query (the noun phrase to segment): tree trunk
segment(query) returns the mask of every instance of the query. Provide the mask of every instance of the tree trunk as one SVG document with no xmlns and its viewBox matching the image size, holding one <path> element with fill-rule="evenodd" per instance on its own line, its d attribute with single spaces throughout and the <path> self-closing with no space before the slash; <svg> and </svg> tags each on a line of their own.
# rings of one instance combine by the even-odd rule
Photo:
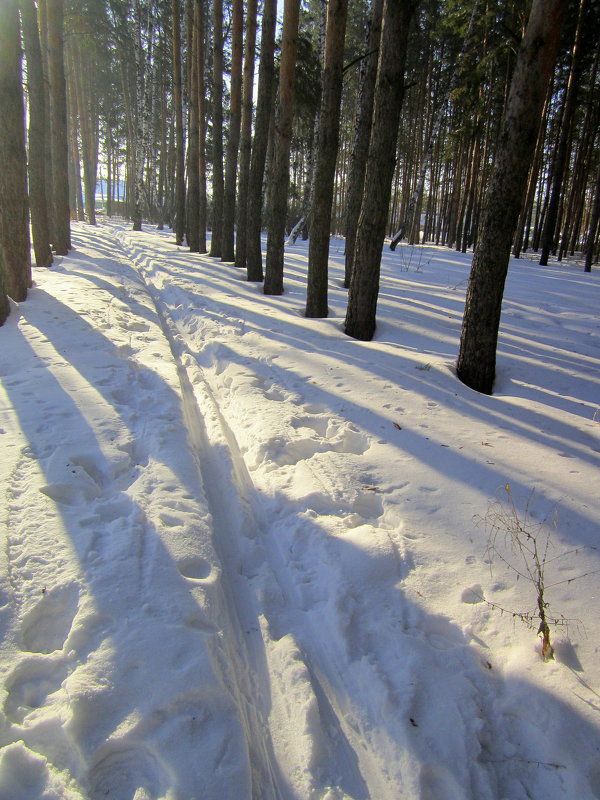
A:
<svg viewBox="0 0 600 800">
<path fill-rule="evenodd" d="M 555 233 L 557 228 L 559 205 L 562 193 L 564 175 L 567 167 L 571 136 L 573 115 L 575 110 L 580 78 L 582 49 L 581 45 L 582 29 L 589 0 L 580 0 L 578 21 L 572 53 L 572 59 L 566 91 L 554 163 L 553 177 L 548 206 L 542 235 L 540 265 L 547 265 L 550 252 L 554 251 Z"/>
<path fill-rule="evenodd" d="M 8 313 L 4 291 L 17 302 L 25 301 L 31 282 L 30 245 L 29 236 L 29 210 L 27 190 L 27 163 L 25 145 L 25 116 L 22 89 L 21 58 L 21 40 L 17 0 L 5 0 L 0 27 L 0 107 L 2 111 L 2 122 L 0 130 L 0 206 L 2 213 L 0 220 L 0 258 L 3 262 L 4 287 L 0 287 L 0 319 Z"/>
<path fill-rule="evenodd" d="M 267 252 L 264 294 L 279 295 L 283 293 L 283 271 L 285 230 L 287 210 L 289 179 L 289 159 L 294 108 L 295 78 L 300 0 L 285 0 L 282 35 L 279 80 L 279 110 L 275 132 L 273 162 L 270 174 Z"/>
<path fill-rule="evenodd" d="M 234 240 L 237 172 L 240 137 L 242 97 L 243 22 L 243 0 L 232 0 L 232 30 L 231 78 L 230 101 L 230 115 L 223 202 L 223 234 L 221 257 L 222 261 L 231 262 L 235 261 Z"/>
<path fill-rule="evenodd" d="M 47 0 L 48 72 L 50 87 L 50 112 L 52 147 L 52 175 L 54 222 L 54 249 L 57 254 L 66 255 L 71 247 L 68 170 L 67 101 L 64 62 L 64 21 L 63 0 Z"/>
<path fill-rule="evenodd" d="M 96 225 L 95 210 L 95 197 L 97 178 L 98 144 L 96 118 L 94 107 L 93 89 L 89 79 L 92 64 L 91 60 L 86 59 L 83 52 L 81 41 L 73 41 L 70 49 L 71 55 L 72 78 L 71 89 L 76 97 L 76 106 L 78 110 L 80 127 L 83 170 L 85 213 L 90 224 Z"/>
<path fill-rule="evenodd" d="M 213 70 L 212 123 L 213 145 L 212 184 L 212 229 L 210 255 L 219 259 L 222 253 L 224 180 L 223 171 L 223 0 L 213 0 L 212 12 L 213 16 Z"/>
<path fill-rule="evenodd" d="M 177 245 L 182 245 L 185 233 L 185 155 L 183 125 L 182 82 L 180 0 L 172 0 L 173 50 L 173 96 L 175 113 L 176 157 L 175 238 Z"/>
<path fill-rule="evenodd" d="M 345 33 L 347 14 L 347 0 L 328 0 L 324 67 L 323 71 L 318 144 L 311 213 L 306 317 L 326 317 L 328 313 L 328 262 L 333 194 L 336 162 L 339 143 L 340 111 Z"/>
<path fill-rule="evenodd" d="M 198 35 L 196 5 L 195 0 L 187 0 L 188 51 L 189 65 L 189 81 L 188 94 L 190 107 L 187 162 L 188 190 L 187 223 L 187 242 L 191 252 L 199 252 L 200 238 L 199 224 L 200 220 L 200 201 L 199 148 L 200 131 L 199 110 L 199 79 L 198 46 L 197 41 Z"/>
<path fill-rule="evenodd" d="M 251 156 L 247 206 L 247 235 L 246 247 L 247 277 L 249 281 L 262 281 L 263 277 L 261 243 L 261 233 L 263 182 L 269 137 L 269 124 L 272 116 L 275 78 L 274 55 L 276 16 L 276 0 L 264 0 L 261 33 L 261 47 L 255 127 Z"/>
<path fill-rule="evenodd" d="M 404 75 L 409 27 L 416 4 L 405 0 L 385 0 L 375 94 L 372 129 L 364 184 L 369 190 L 364 193 L 357 231 L 354 264 L 351 279 L 345 325 L 345 334 L 361 340 L 372 340 L 376 325 L 376 309 L 379 287 L 380 265 L 388 215 L 395 164 L 397 134 L 404 92 Z"/>
<path fill-rule="evenodd" d="M 593 202 L 590 216 L 590 220 L 586 239 L 585 256 L 585 263 L 584 272 L 591 272 L 592 264 L 594 259 L 594 255 L 600 219 L 600 166 L 596 182 Z"/>
<path fill-rule="evenodd" d="M 199 242 L 198 249 L 200 253 L 206 253 L 207 203 L 206 152 L 206 112 L 205 89 L 205 9 L 204 0 L 195 0 L 196 54 L 198 69 L 198 103 L 199 125 Z"/>
<path fill-rule="evenodd" d="M 534 0 L 525 34 L 520 45 L 502 125 L 495 161 L 483 207 L 467 294 L 457 368 L 458 376 L 463 383 L 479 392 L 491 394 L 495 375 L 496 352 L 502 300 L 512 241 L 515 233 L 531 160 L 534 152 L 545 96 L 554 65 L 569 0 Z"/>
<path fill-rule="evenodd" d="M 29 163 L 29 199 L 30 203 L 32 236 L 37 267 L 48 267 L 52 264 L 46 190 L 47 173 L 45 160 L 47 119 L 42 56 L 39 35 L 37 10 L 33 0 L 21 0 L 20 5 L 24 45 L 27 62 L 27 82 L 29 101 L 28 159 Z"/>
<path fill-rule="evenodd" d="M 241 268 L 246 267 L 247 240 L 247 220 L 248 186 L 250 169 L 251 149 L 251 136 L 253 103 L 254 69 L 256 42 L 257 16 L 257 0 L 248 0 L 247 6 L 245 47 L 243 75 L 242 110 L 240 146 L 240 157 L 238 191 L 237 220 L 235 247 L 235 266 Z"/>
</svg>

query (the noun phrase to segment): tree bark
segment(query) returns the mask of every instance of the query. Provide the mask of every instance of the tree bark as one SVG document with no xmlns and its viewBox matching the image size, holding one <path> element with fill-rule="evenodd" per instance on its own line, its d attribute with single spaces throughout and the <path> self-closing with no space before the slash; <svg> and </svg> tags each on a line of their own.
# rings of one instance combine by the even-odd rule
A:
<svg viewBox="0 0 600 800">
<path fill-rule="evenodd" d="M 567 165 L 570 144 L 573 115 L 576 107 L 576 102 L 579 86 L 582 50 L 581 44 L 582 28 L 589 0 L 580 0 L 578 21 L 572 53 L 571 67 L 566 91 L 559 135 L 554 162 L 553 178 L 549 201 L 542 234 L 540 265 L 547 265 L 550 253 L 554 250 L 555 232 L 557 227 L 559 204 L 562 192 L 563 179 Z"/>
<path fill-rule="evenodd" d="M 554 65 L 569 0 L 534 0 L 525 33 L 519 48 L 492 172 L 482 212 L 466 299 L 457 369 L 460 380 L 472 389 L 487 394 L 492 394 L 495 373 L 497 342 L 503 293 L 510 255 L 510 250 L 517 223 L 527 179 L 529 165 L 534 152 L 545 96 Z"/>
<path fill-rule="evenodd" d="M 376 309 L 379 287 L 380 264 L 388 214 L 395 163 L 397 134 L 404 92 L 404 75 L 409 27 L 416 4 L 405 0 L 385 0 L 375 93 L 372 129 L 364 184 L 369 189 L 364 193 L 356 237 L 356 249 L 345 322 L 345 333 L 360 340 L 371 340 L 376 329 Z"/>
<path fill-rule="evenodd" d="M 185 155 L 183 125 L 182 82 L 180 0 L 172 0 L 173 48 L 173 94 L 175 114 L 176 156 L 175 239 L 177 245 L 182 245 L 185 233 Z"/>
<path fill-rule="evenodd" d="M 235 266 L 239 268 L 246 268 L 247 238 L 247 211 L 252 135 L 251 137 L 253 101 L 254 69 L 256 42 L 257 18 L 257 0 L 248 0 L 246 16 L 246 29 L 243 78 L 241 131 L 240 142 L 240 159 L 238 189 L 237 222 L 235 244 Z"/>
<path fill-rule="evenodd" d="M 261 47 L 255 128 L 252 147 L 248 188 L 247 213 L 247 236 L 246 247 L 247 277 L 249 281 L 263 281 L 261 241 L 261 233 L 263 182 L 269 137 L 269 125 L 273 108 L 275 71 L 274 64 L 274 55 L 276 16 L 276 0 L 264 0 L 261 31 Z"/>
<path fill-rule="evenodd" d="M 24 45 L 27 62 L 27 83 L 29 98 L 29 128 L 28 132 L 29 190 L 32 236 L 36 263 L 37 267 L 49 267 L 52 263 L 46 189 L 47 174 L 45 161 L 47 118 L 42 55 L 39 34 L 37 10 L 33 0 L 21 0 L 20 5 Z"/>
<path fill-rule="evenodd" d="M 300 0 L 285 0 L 282 35 L 279 80 L 279 111 L 275 128 L 274 152 L 272 168 L 270 174 L 268 229 L 266 267 L 264 293 L 270 295 L 279 295 L 283 293 L 283 271 L 285 230 L 287 210 L 289 179 L 289 159 L 294 108 L 295 76 Z"/>
<path fill-rule="evenodd" d="M 198 69 L 198 104 L 199 126 L 199 138 L 198 142 L 199 158 L 199 242 L 198 249 L 200 253 L 206 253 L 207 202 L 206 151 L 206 111 L 205 88 L 205 0 L 195 0 L 196 54 Z"/>
<path fill-rule="evenodd" d="M 213 145 L 212 184 L 212 227 L 210 255 L 217 258 L 222 255 L 224 179 L 223 172 L 223 0 L 213 0 L 212 12 L 213 18 L 213 68 L 212 123 Z"/>
<path fill-rule="evenodd" d="M 18 302 L 25 301 L 31 282 L 29 227 L 29 209 L 27 189 L 27 163 L 25 145 L 25 117 L 22 87 L 21 60 L 21 40 L 18 4 L 17 0 L 5 0 L 0 27 L 0 107 L 2 111 L 2 122 L 0 129 L 0 205 L 2 212 L 0 219 L 0 259 L 3 263 L 4 287 L 0 287 L 0 318 L 9 312 L 4 292 Z"/>
<path fill-rule="evenodd" d="M 223 236 L 221 258 L 223 262 L 233 262 L 235 258 L 234 245 L 235 227 L 236 188 L 241 122 L 242 100 L 243 21 L 243 0 L 232 0 L 232 27 L 231 31 L 232 41 L 230 105 L 229 125 L 223 203 Z"/>
<path fill-rule="evenodd" d="M 342 89 L 342 77 L 347 9 L 347 0 L 328 0 L 324 66 L 323 70 L 319 130 L 311 214 L 309 250 L 306 316 L 311 318 L 326 317 L 328 313 L 328 262 L 332 207 L 336 162 L 339 143 L 340 109 Z"/>
<path fill-rule="evenodd" d="M 67 106 L 64 60 L 64 19 L 63 0 L 47 0 L 48 72 L 50 87 L 50 110 L 52 153 L 52 175 L 54 222 L 54 249 L 57 254 L 66 255 L 71 247 L 68 170 Z"/>
<path fill-rule="evenodd" d="M 584 272 L 591 272 L 599 226 L 600 218 L 600 166 L 599 168 L 595 186 L 594 197 L 590 216 L 590 220 L 586 238 L 585 255 L 585 263 Z"/>
<path fill-rule="evenodd" d="M 198 34 L 196 4 L 195 0 L 187 0 L 188 49 L 189 67 L 189 84 L 188 91 L 190 112 L 189 113 L 189 125 L 187 163 L 188 187 L 187 226 L 187 242 L 191 252 L 199 252 L 200 242 L 200 204 L 199 145 L 200 134 L 199 105 L 199 91 Z"/>
</svg>

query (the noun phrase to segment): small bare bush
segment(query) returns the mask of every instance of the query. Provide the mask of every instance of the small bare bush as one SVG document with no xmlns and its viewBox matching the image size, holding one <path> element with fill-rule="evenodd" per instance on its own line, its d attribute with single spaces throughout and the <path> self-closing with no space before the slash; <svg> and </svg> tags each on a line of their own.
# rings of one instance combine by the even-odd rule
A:
<svg viewBox="0 0 600 800">
<path fill-rule="evenodd" d="M 499 560 L 520 578 L 531 584 L 535 594 L 535 608 L 527 611 L 512 611 L 486 600 L 491 607 L 519 619 L 531 628 L 539 623 L 537 632 L 541 639 L 542 647 L 541 653 L 544 661 L 552 660 L 554 652 L 551 642 L 551 626 L 565 626 L 574 621 L 551 612 L 547 596 L 548 589 L 563 583 L 569 583 L 585 576 L 579 575 L 569 579 L 547 583 L 547 567 L 552 562 L 579 551 L 575 549 L 556 554 L 551 536 L 557 525 L 556 511 L 541 521 L 534 519 L 531 512 L 532 492 L 522 513 L 517 508 L 508 483 L 504 487 L 505 495 L 502 500 L 492 502 L 484 516 L 476 518 L 476 522 L 484 526 L 488 534 L 486 553 L 492 569 L 493 560 Z"/>
</svg>

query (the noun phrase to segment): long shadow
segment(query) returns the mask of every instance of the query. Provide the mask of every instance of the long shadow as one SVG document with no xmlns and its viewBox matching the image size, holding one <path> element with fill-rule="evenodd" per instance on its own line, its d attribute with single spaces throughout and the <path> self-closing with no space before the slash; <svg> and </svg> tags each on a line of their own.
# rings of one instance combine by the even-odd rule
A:
<svg viewBox="0 0 600 800">
<path fill-rule="evenodd" d="M 352 365 L 367 374 L 394 381 L 400 388 L 413 392 L 425 398 L 457 408 L 464 407 L 466 412 L 491 426 L 508 427 L 518 435 L 548 447 L 586 460 L 595 467 L 600 465 L 599 444 L 595 436 L 586 433 L 562 421 L 551 418 L 552 436 L 545 430 L 551 422 L 540 408 L 519 408 L 519 419 L 514 418 L 513 411 L 501 396 L 484 397 L 467 389 L 455 379 L 447 380 L 441 385 L 439 375 L 431 378 L 426 370 L 419 378 L 415 378 L 415 362 L 405 357 L 399 352 L 390 353 L 378 348 L 376 358 L 371 358 L 371 348 L 340 336 L 335 328 L 328 336 L 323 332 L 322 345 L 297 316 L 289 313 L 274 320 L 262 313 L 240 308 L 234 299 L 206 298 L 197 293 L 194 307 L 206 317 L 213 315 L 216 320 L 223 316 L 240 317 L 254 330 L 283 345 L 306 353 L 338 358 L 341 365 Z M 187 272 L 190 266 L 186 265 L 185 278 L 193 285 L 212 284 L 217 290 L 222 290 L 222 284 Z M 285 313 L 284 301 L 265 301 L 273 310 Z M 568 409 L 585 418 L 585 408 L 576 401 Z M 380 344 L 401 349 L 395 342 L 385 342 L 376 338 L 375 346 Z M 540 403 L 548 405 L 546 397 L 540 392 Z M 371 432 L 376 433 L 380 423 L 377 419 Z M 431 340 L 432 349 L 436 345 L 439 356 L 439 342 Z M 181 299 L 186 291 L 179 288 Z M 550 372 L 552 364 L 543 367 Z M 161 264 L 167 270 L 169 265 Z"/>
<path fill-rule="evenodd" d="M 16 351 L 11 354 L 19 368 L 35 364 L 34 377 L 19 379 L 17 372 L 4 382 L 22 432 L 37 458 L 46 485 L 43 492 L 55 501 L 54 510 L 76 554 L 86 593 L 93 598 L 97 622 L 89 643 L 79 642 L 84 659 L 100 645 L 104 652 L 107 685 L 115 678 L 113 690 L 80 695 L 70 728 L 89 771 L 87 779 L 92 798 L 110 795 L 128 800 L 142 787 L 150 798 L 162 797 L 169 778 L 185 768 L 175 750 L 164 748 L 159 757 L 145 745 L 145 737 L 152 741 L 152 727 L 157 727 L 156 742 L 160 742 L 160 722 L 173 706 L 180 719 L 171 722 L 194 730 L 199 752 L 204 747 L 217 763 L 227 749 L 243 751 L 246 746 L 233 707 L 227 708 L 229 689 L 223 689 L 222 700 L 197 701 L 198 697 L 214 695 L 214 674 L 229 688 L 236 676 L 218 674 L 227 662 L 214 633 L 229 623 L 211 586 L 198 580 L 199 567 L 212 575 L 219 567 L 194 554 L 175 558 L 186 546 L 172 540 L 173 552 L 148 516 L 144 506 L 135 501 L 126 491 L 141 477 L 147 457 L 158 459 L 182 490 L 184 499 L 202 495 L 192 461 L 183 457 L 178 447 L 160 446 L 160 436 L 174 425 L 180 425 L 180 398 L 154 370 L 124 360 L 123 353 L 82 316 L 44 291 L 34 288 L 35 300 L 20 306 L 20 316 L 48 342 L 58 354 L 63 378 L 68 363 L 75 372 L 63 386 L 52 371 L 53 355 L 45 361 L 20 333 Z M 97 413 L 98 393 L 110 408 L 94 418 L 94 425 L 112 427 L 132 441 L 129 467 L 124 471 L 105 454 L 88 415 Z M 166 420 L 153 402 L 135 406 L 135 387 L 126 382 L 132 366 L 138 384 L 155 395 L 176 413 Z M 170 688 L 178 671 L 177 659 L 189 649 L 188 676 L 174 697 Z M 56 424 L 57 441 L 50 451 L 39 449 L 40 426 Z M 215 717 L 221 734 L 204 743 L 202 727 L 193 720 L 208 717 Z M 206 776 L 206 795 L 219 799 L 225 789 L 223 775 Z M 143 630 L 119 622 L 132 609 L 145 608 Z M 12 697 L 23 681 L 32 680 L 28 670 L 17 665 L 12 680 Z M 150 440 L 149 453 L 137 438 L 142 430 L 134 419 L 150 415 L 145 432 Z M 126 376 L 97 382 L 99 370 L 117 371 L 123 364 Z M 193 593 L 205 586 L 213 620 Z M 138 690 L 132 694 L 127 682 L 119 686 L 119 677 L 135 672 Z M 137 716 L 141 723 L 122 738 L 116 732 Z M 43 597 L 27 614 L 44 620 Z M 264 672 L 264 653 L 254 652 L 254 669 Z M 206 647 L 212 654 L 214 673 L 207 672 Z M 49 601 L 58 596 L 60 587 L 47 587 Z M 156 641 L 167 640 L 171 646 L 157 649 Z M 64 472 L 74 476 L 65 487 Z M 131 783 L 137 773 L 143 784 Z M 207 552 L 211 544 L 197 542 Z M 19 703 L 9 697 L 9 709 Z M 56 410 L 59 421 L 49 415 Z M 268 709 L 268 695 L 262 699 Z"/>
<path fill-rule="evenodd" d="M 394 643 L 395 658 L 390 661 L 404 679 L 408 653 L 435 666 L 432 672 L 438 682 L 448 675 L 464 673 L 478 688 L 477 702 L 483 705 L 482 729 L 477 756 L 478 767 L 494 777 L 499 788 L 498 796 L 517 796 L 515 787 L 523 787 L 524 773 L 531 789 L 542 786 L 547 797 L 572 785 L 573 791 L 564 796 L 600 796 L 600 775 L 597 768 L 598 730 L 552 695 L 520 681 L 503 682 L 482 670 L 479 657 L 467 646 L 461 631 L 445 618 L 423 614 L 398 587 L 397 575 L 378 599 L 394 619 L 418 620 L 418 624 L 380 626 L 376 635 Z M 272 623 L 279 639 L 290 632 L 302 645 L 307 655 L 310 676 L 321 716 L 335 728 L 338 709 L 344 709 L 346 677 L 355 689 L 357 679 L 352 669 L 338 681 L 332 677 L 331 666 L 356 664 L 371 656 L 374 638 L 355 636 L 347 653 L 348 640 L 325 614 L 326 608 L 318 599 L 313 603 L 303 601 L 303 614 L 311 619 L 305 624 L 298 615 L 282 613 Z M 449 378 L 442 387 L 439 374 L 413 377 L 414 363 L 405 357 L 378 353 L 381 363 L 375 364 L 366 347 L 330 335 L 319 351 L 384 378 L 396 377 L 402 387 L 430 399 L 466 407 L 470 413 L 488 422 L 502 423 L 539 441 L 537 434 L 507 418 L 501 401 L 486 399 L 487 406 L 481 408 L 482 398 L 465 393 L 457 398 L 456 388 Z M 440 722 L 460 722 L 460 713 L 438 715 L 431 697 L 440 699 L 439 686 L 431 685 L 425 670 L 413 675 L 423 684 L 417 699 L 411 700 L 409 726 L 397 727 L 379 717 L 378 725 L 387 729 L 391 740 L 420 756 L 429 731 L 433 740 L 440 735 Z M 369 554 L 346 541 L 332 540 L 312 521 L 298 515 L 286 518 L 287 527 L 302 529 L 302 535 L 321 547 L 325 565 L 346 564 L 359 574 L 374 574 Z M 402 448 L 447 475 L 459 476 L 466 465 L 464 454 L 443 448 L 414 431 L 403 429 Z M 453 763 L 431 749 L 420 779 L 422 797 L 436 798 L 451 790 L 454 778 Z M 357 797 L 367 797 L 366 788 L 347 729 L 338 726 L 333 738 L 339 742 L 338 758 L 346 752 L 348 768 L 342 777 L 342 787 Z M 303 327 L 289 319 L 280 325 L 293 330 L 266 329 L 263 316 L 244 311 L 243 316 L 279 342 L 312 353 L 316 350 L 313 338 L 303 334 Z M 507 733 L 512 723 L 515 741 L 520 744 L 510 756 L 493 744 L 494 724 L 489 722 L 498 713 L 497 696 L 507 701 L 503 721 Z M 286 584 L 287 572 L 279 572 L 280 586 L 292 608 L 299 601 L 295 591 L 301 582 L 306 590 L 300 563 L 297 583 Z M 324 617 L 329 624 L 330 640 L 341 639 L 342 657 L 321 644 L 314 631 L 322 631 Z M 340 400 L 321 387 L 310 386 L 310 400 L 317 399 L 326 407 L 334 407 Z M 220 342 L 217 358 L 239 364 L 243 356 Z M 344 406 L 365 425 L 364 408 L 344 395 Z M 383 416 L 374 412 L 367 420 L 367 429 L 379 435 Z M 487 466 L 480 465 L 494 485 L 506 478 Z M 589 777 L 572 774 L 584 753 Z M 571 743 L 565 743 L 560 730 L 579 731 Z M 211 297 L 210 306 L 224 306 L 230 316 L 235 303 L 218 303 Z M 361 686 L 365 697 L 377 692 L 377 684 Z M 440 652 L 432 642 L 439 642 L 440 630 L 448 648 Z M 457 738 L 454 728 L 443 732 L 450 739 Z M 414 734 L 416 742 L 412 743 L 406 732 Z M 547 721 L 540 726 L 536 714 Z M 529 419 L 538 420 L 540 415 L 534 414 Z M 206 305 L 202 313 L 211 313 Z"/>
</svg>

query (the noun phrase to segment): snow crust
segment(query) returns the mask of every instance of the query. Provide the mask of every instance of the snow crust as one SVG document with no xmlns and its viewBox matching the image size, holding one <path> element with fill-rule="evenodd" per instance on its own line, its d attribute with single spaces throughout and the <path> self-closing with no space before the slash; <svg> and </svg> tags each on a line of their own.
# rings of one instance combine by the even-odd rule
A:
<svg viewBox="0 0 600 800">
<path fill-rule="evenodd" d="M 377 334 L 370 344 L 344 336 L 343 242 L 331 240 L 330 317 L 317 321 L 303 318 L 308 247 L 300 241 L 286 249 L 285 295 L 271 298 L 231 265 L 175 247 L 170 231 L 133 232 L 114 220 L 96 227 L 74 224 L 74 251 L 49 270 L 35 270 L 35 286 L 0 331 L 0 479 L 4 501 L 0 524 L 0 800 L 267 800 L 271 798 L 323 800 L 494 800 L 600 798 L 600 614 L 599 583 L 600 340 L 598 272 L 587 276 L 574 266 L 512 262 L 503 311 L 495 395 L 483 397 L 461 385 L 453 372 L 471 256 L 429 246 L 384 252 Z M 552 630 L 556 660 L 543 663 L 535 630 L 510 613 L 536 612 L 535 587 L 509 567 L 515 556 L 503 534 L 489 550 L 490 515 L 508 523 L 507 486 L 520 519 L 547 525 L 546 594 L 551 616 L 571 621 Z"/>
</svg>

